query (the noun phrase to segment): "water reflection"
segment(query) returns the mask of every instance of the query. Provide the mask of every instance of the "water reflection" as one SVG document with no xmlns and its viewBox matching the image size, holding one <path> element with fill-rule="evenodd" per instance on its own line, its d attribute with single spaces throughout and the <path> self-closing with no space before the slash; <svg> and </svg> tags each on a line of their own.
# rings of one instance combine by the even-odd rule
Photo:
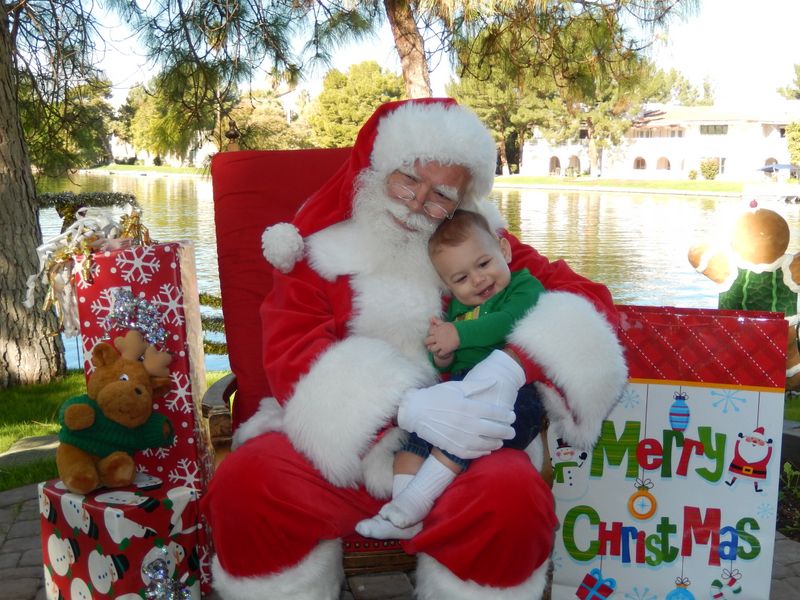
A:
<svg viewBox="0 0 800 600">
<path fill-rule="evenodd" d="M 690 244 L 725 230 L 743 207 L 739 198 L 717 198 L 660 194 L 554 191 L 500 188 L 492 196 L 509 223 L 511 230 L 552 260 L 565 258 L 576 271 L 609 287 L 618 303 L 694 307 L 712 307 L 716 305 L 717 293 L 712 283 L 692 269 L 687 260 L 687 250 Z M 218 294 L 219 288 L 211 183 L 208 177 L 170 175 L 111 175 L 79 174 L 72 181 L 58 180 L 42 181 L 40 191 L 114 191 L 134 194 L 143 209 L 143 221 L 149 228 L 154 239 L 166 241 L 190 239 L 196 246 L 199 290 Z M 800 251 L 800 206 L 776 204 L 768 205 L 786 217 L 793 235 L 789 252 Z M 44 238 L 56 235 L 60 229 L 60 220 L 53 209 L 43 210 L 40 218 Z"/>
</svg>

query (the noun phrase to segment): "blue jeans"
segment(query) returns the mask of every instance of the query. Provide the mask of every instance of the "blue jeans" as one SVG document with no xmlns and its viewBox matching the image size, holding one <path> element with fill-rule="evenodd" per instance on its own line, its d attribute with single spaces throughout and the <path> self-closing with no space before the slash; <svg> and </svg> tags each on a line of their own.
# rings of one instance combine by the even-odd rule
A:
<svg viewBox="0 0 800 600">
<path fill-rule="evenodd" d="M 504 441 L 503 447 L 518 449 L 525 449 L 536 437 L 541 429 L 544 413 L 544 408 L 539 394 L 534 384 L 530 383 L 523 386 L 519 389 L 514 408 L 516 419 L 512 426 L 515 432 L 514 438 Z M 401 450 L 412 453 L 425 458 L 429 455 L 432 449 L 432 445 L 414 433 L 409 433 L 408 438 Z M 470 461 L 455 456 L 442 450 L 444 455 L 462 468 L 462 470 L 466 469 Z M 450 380 L 461 380 L 467 372 L 461 372 Z"/>
</svg>

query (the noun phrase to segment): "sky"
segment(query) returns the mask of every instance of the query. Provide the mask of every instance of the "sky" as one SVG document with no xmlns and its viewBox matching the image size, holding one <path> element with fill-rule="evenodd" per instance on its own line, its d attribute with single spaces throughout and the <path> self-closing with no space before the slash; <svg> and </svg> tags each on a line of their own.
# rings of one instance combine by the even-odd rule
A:
<svg viewBox="0 0 800 600">
<path fill-rule="evenodd" d="M 794 65 L 800 63 L 800 0 L 700 0 L 700 8 L 696 15 L 683 20 L 674 20 L 664 35 L 660 36 L 651 49 L 651 58 L 663 69 L 675 68 L 700 89 L 706 76 L 711 81 L 717 104 L 732 106 L 748 106 L 780 99 L 775 89 L 791 85 L 795 78 Z M 136 49 L 135 41 L 120 28 L 114 28 L 109 35 L 109 52 L 100 66 L 106 70 L 114 84 L 113 105 L 118 106 L 123 103 L 129 87 L 148 78 L 142 53 Z M 388 28 L 384 27 L 380 36 L 371 41 L 342 49 L 334 58 L 333 66 L 343 72 L 351 65 L 372 58 L 386 68 L 399 73 L 400 68 Z M 445 58 L 431 76 L 434 95 L 443 95 L 445 86 L 452 76 Z M 314 96 L 320 91 L 323 73 L 317 73 L 303 84 Z"/>
</svg>

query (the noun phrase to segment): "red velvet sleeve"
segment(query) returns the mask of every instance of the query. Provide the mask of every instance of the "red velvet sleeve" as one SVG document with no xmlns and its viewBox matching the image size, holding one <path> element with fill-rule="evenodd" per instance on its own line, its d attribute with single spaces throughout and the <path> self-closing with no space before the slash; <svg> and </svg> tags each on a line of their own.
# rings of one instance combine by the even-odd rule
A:
<svg viewBox="0 0 800 600">
<path fill-rule="evenodd" d="M 260 311 L 263 336 L 263 347 L 262 360 L 271 390 L 278 401 L 282 404 L 290 397 L 299 378 L 309 371 L 312 364 L 329 346 L 342 338 L 344 329 L 342 316 L 336 313 L 330 299 L 348 287 L 336 282 L 327 282 L 312 270 L 306 262 L 297 265 L 290 274 L 286 275 L 276 271 L 272 290 L 262 303 Z"/>
</svg>

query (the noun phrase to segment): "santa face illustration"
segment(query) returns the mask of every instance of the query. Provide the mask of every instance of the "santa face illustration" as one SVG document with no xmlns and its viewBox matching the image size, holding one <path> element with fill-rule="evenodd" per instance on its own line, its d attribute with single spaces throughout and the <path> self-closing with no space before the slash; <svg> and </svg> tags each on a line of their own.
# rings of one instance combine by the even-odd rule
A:
<svg viewBox="0 0 800 600">
<path fill-rule="evenodd" d="M 773 450 L 771 438 L 765 439 L 763 427 L 757 427 L 752 433 L 746 435 L 740 432 L 734 448 L 734 456 L 729 466 L 731 477 L 725 484 L 732 486 L 739 476 L 753 479 L 754 488 L 757 493 L 763 491 L 758 482 L 766 479 L 767 469 Z"/>
</svg>

